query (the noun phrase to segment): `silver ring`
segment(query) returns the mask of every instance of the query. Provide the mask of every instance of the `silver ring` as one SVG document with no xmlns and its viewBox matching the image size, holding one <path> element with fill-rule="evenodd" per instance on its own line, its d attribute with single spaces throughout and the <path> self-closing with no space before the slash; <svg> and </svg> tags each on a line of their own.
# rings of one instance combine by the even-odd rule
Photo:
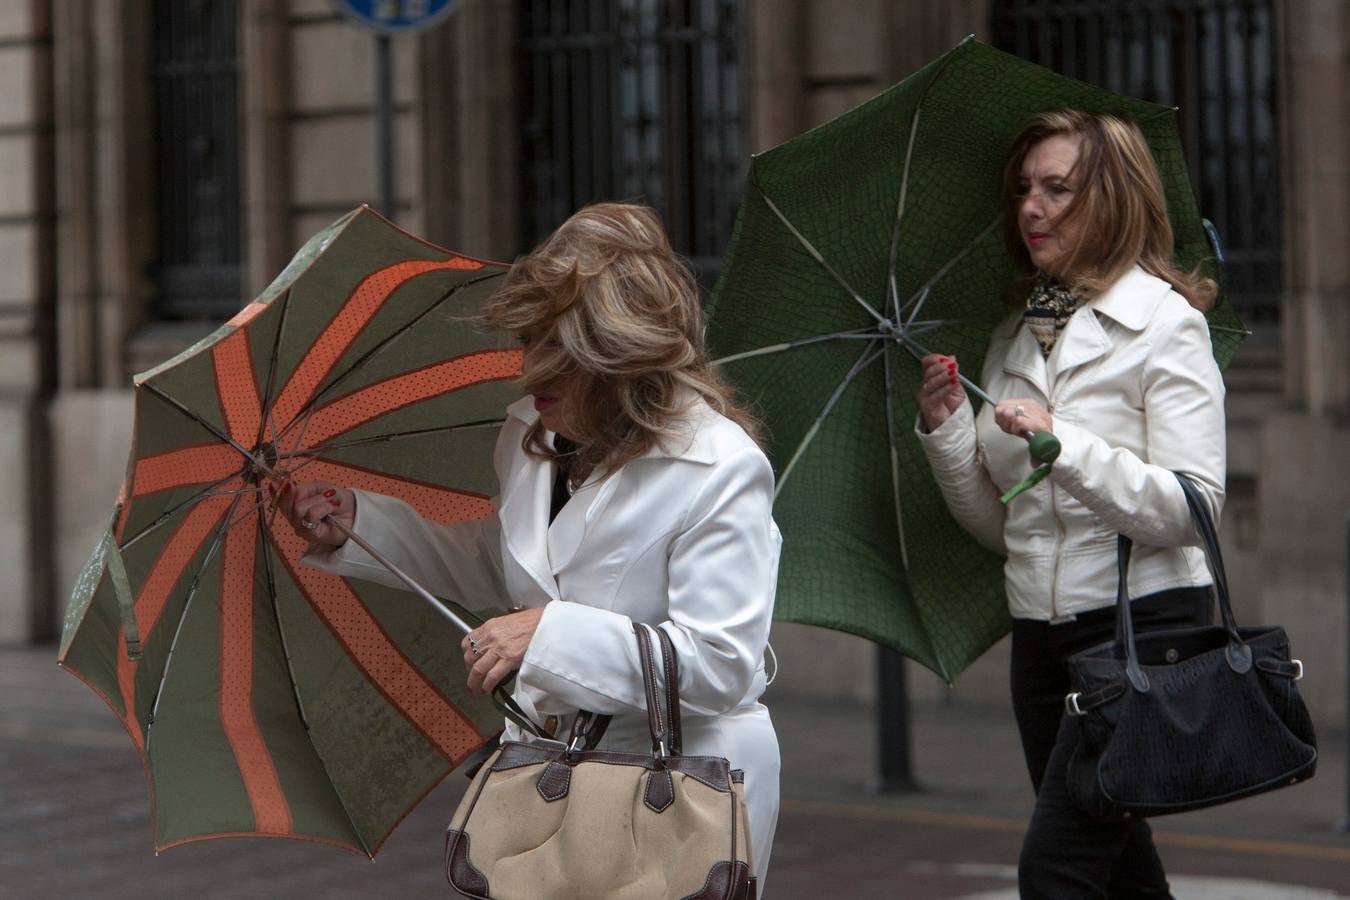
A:
<svg viewBox="0 0 1350 900">
<path fill-rule="evenodd" d="M 301 520 L 300 524 L 304 528 L 308 530 L 313 530 L 317 528 L 317 523 L 311 522 L 307 520 Z"/>
<path fill-rule="evenodd" d="M 1024 417 L 1026 414 L 1025 408 L 1020 404 L 1015 406 L 1014 411 L 1014 415 L 1017 417 Z"/>
<path fill-rule="evenodd" d="M 473 637 L 469 635 L 469 644 L 471 653 L 475 656 L 480 655 L 482 651 L 479 648 L 477 640 Z"/>
</svg>

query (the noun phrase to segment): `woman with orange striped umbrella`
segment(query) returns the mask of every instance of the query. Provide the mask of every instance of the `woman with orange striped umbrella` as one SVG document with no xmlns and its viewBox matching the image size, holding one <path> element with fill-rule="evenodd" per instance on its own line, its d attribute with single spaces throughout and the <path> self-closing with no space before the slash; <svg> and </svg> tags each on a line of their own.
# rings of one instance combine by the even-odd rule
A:
<svg viewBox="0 0 1350 900">
<path fill-rule="evenodd" d="M 579 709 L 613 717 L 599 748 L 645 753 L 650 744 L 644 683 L 632 623 L 652 625 L 667 632 L 679 657 L 684 754 L 725 757 L 743 769 L 755 868 L 763 880 L 777 819 L 779 754 L 774 728 L 759 698 L 766 684 L 764 658 L 773 605 L 780 537 L 771 516 L 774 476 L 747 415 L 708 366 L 703 343 L 703 320 L 693 276 L 676 257 L 654 212 L 628 204 L 596 204 L 575 214 L 535 251 L 517 261 L 482 315 L 489 325 L 521 336 L 526 397 L 511 405 L 494 454 L 501 490 L 492 515 L 480 522 L 441 526 L 400 500 L 324 482 L 301 483 L 283 495 L 282 510 L 313 546 L 305 562 L 327 572 L 400 584 L 383 563 L 347 538 L 360 533 L 383 557 L 434 593 L 485 606 L 505 599 L 514 611 L 477 627 L 461 641 L 470 692 L 489 691 L 511 672 L 517 672 L 515 700 L 538 720 L 552 719 L 561 735 Z M 520 738 L 518 727 L 508 721 L 507 738 Z"/>
</svg>

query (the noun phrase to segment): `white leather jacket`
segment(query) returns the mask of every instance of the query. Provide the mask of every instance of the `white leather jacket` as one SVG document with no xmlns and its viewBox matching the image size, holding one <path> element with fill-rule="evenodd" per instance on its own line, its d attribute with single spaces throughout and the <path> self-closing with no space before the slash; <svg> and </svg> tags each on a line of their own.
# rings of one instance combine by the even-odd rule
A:
<svg viewBox="0 0 1350 900">
<path fill-rule="evenodd" d="M 1226 467 L 1224 389 L 1203 316 L 1165 282 L 1135 267 L 1097 298 L 1078 309 L 1064 329 L 1047 361 L 1017 312 L 996 330 L 984 363 L 983 385 L 993 398 L 1034 398 L 1050 411 L 1062 451 L 1048 479 L 1003 506 L 998 496 L 1031 471 L 1026 442 L 1000 431 L 987 404 L 975 416 L 969 401 L 931 434 L 916 429 L 952 514 L 978 541 L 1006 556 L 1005 577 L 1010 613 L 1017 618 L 1057 621 L 1116 602 L 1116 535 L 1121 532 L 1135 541 L 1128 580 L 1131 598 L 1171 588 L 1208 585 L 1211 581 L 1174 469 L 1193 476 L 1217 522 L 1223 499 Z"/>
</svg>

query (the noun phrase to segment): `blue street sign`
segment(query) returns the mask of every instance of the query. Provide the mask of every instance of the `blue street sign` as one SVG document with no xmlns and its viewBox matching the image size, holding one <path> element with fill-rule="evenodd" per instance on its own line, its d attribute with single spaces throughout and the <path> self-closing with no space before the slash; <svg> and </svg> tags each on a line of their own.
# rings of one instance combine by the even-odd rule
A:
<svg viewBox="0 0 1350 900">
<path fill-rule="evenodd" d="M 344 15 L 358 24 L 374 30 L 390 34 L 409 33 L 426 29 L 438 23 L 457 5 L 458 0 L 331 0 Z"/>
</svg>

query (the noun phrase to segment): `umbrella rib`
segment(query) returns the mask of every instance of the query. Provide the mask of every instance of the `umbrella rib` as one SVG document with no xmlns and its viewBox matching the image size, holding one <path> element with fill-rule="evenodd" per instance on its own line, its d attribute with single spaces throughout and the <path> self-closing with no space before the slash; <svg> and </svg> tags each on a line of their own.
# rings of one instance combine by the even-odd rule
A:
<svg viewBox="0 0 1350 900">
<path fill-rule="evenodd" d="M 138 541 L 174 517 L 178 512 L 191 505 L 206 499 L 217 496 L 224 496 L 240 492 L 218 491 L 213 490 L 218 486 L 238 477 L 238 473 L 233 473 L 208 486 L 200 492 L 188 498 L 166 511 L 130 538 L 119 545 L 119 549 L 126 550 Z"/>
<path fill-rule="evenodd" d="M 503 419 L 490 419 L 447 426 L 375 435 L 362 438 L 319 445 L 281 454 L 280 459 L 291 459 L 305 457 L 318 457 L 331 452 L 370 444 L 429 435 L 450 433 L 463 430 L 471 430 L 502 425 Z"/>
<path fill-rule="evenodd" d="M 898 307 L 898 287 L 896 283 L 896 269 L 900 236 L 900 229 L 905 208 L 912 158 L 922 107 L 921 103 L 916 107 L 910 129 L 897 205 L 888 269 L 890 289 L 888 300 L 888 307 Z M 888 310 L 897 318 L 900 311 L 896 308 Z"/>
<path fill-rule="evenodd" d="M 772 200 L 759 188 L 759 195 L 784 225 L 798 240 L 818 263 L 822 265 L 843 289 L 877 321 L 878 325 L 887 325 L 889 321 L 875 309 L 831 266 L 811 243 L 787 218 Z"/>
<path fill-rule="evenodd" d="M 329 767 L 318 747 L 309 736 L 310 727 L 296 681 L 289 643 L 277 601 L 278 595 L 270 550 L 275 546 L 267 537 L 267 526 L 259 516 L 259 542 L 263 548 L 262 557 L 264 574 L 267 584 L 273 615 L 281 642 L 293 698 L 302 727 L 329 784 L 347 820 L 353 834 L 368 858 L 375 858 L 366 840 L 357 825 L 340 790 L 330 773 Z"/>
<path fill-rule="evenodd" d="M 900 489 L 898 455 L 895 419 L 892 404 L 893 376 L 890 357 L 888 353 L 883 360 L 885 387 L 884 402 L 888 436 L 893 498 L 898 538 L 901 552 L 902 567 L 908 572 L 909 567 Z"/>
<path fill-rule="evenodd" d="M 282 300 L 280 319 L 270 355 L 266 386 L 264 392 L 263 411 L 260 420 L 260 433 L 258 443 L 262 444 L 269 428 L 275 442 L 279 437 L 274 416 L 275 402 L 277 398 L 275 381 L 278 367 L 280 351 L 286 328 L 293 291 L 287 289 Z"/>
<path fill-rule="evenodd" d="M 864 337 L 870 339 L 878 336 L 877 332 L 865 328 L 837 332 L 764 347 L 731 355 L 712 361 L 709 365 L 718 366 L 748 358 L 780 352 L 811 344 L 835 339 Z"/>
<path fill-rule="evenodd" d="M 247 460 L 251 462 L 256 462 L 254 455 L 231 437 L 203 418 L 179 401 L 149 382 L 144 382 L 142 387 L 163 400 L 191 419 L 234 448 Z"/>
<path fill-rule="evenodd" d="M 224 538 L 230 518 L 241 501 L 237 497 L 217 529 L 206 556 L 194 574 L 186 594 L 184 603 L 169 646 L 158 686 L 153 699 L 145 735 L 145 755 L 149 760 L 152 729 L 157 717 L 158 708 L 171 666 L 176 648 L 189 611 L 196 596 L 202 574 L 208 567 L 219 550 Z"/>
<path fill-rule="evenodd" d="M 296 420 L 286 426 L 278 441 L 293 429 L 297 421 L 302 421 L 301 436 L 310 417 L 316 412 L 321 401 L 337 387 L 392 343 L 410 331 L 416 325 L 461 291 L 487 280 L 501 276 L 501 270 L 495 270 L 480 277 L 455 285 L 407 322 L 397 328 L 351 364 L 348 369 L 340 373 L 307 400 Z"/>
<path fill-rule="evenodd" d="M 905 306 L 918 301 L 920 308 L 926 295 L 937 282 L 941 280 L 950 269 L 966 255 L 996 227 L 1003 220 L 1000 214 L 992 221 L 961 250 L 954 256 L 918 290 L 910 297 Z M 917 313 L 917 307 L 910 317 L 911 321 Z"/>
<path fill-rule="evenodd" d="M 807 431 L 778 479 L 774 494 L 775 502 L 797 463 L 818 432 L 824 421 L 842 396 L 845 389 L 858 374 L 879 356 L 884 356 L 885 344 L 878 349 L 876 345 L 879 340 L 864 348 L 863 352 L 834 391 L 819 415 Z"/>
</svg>

